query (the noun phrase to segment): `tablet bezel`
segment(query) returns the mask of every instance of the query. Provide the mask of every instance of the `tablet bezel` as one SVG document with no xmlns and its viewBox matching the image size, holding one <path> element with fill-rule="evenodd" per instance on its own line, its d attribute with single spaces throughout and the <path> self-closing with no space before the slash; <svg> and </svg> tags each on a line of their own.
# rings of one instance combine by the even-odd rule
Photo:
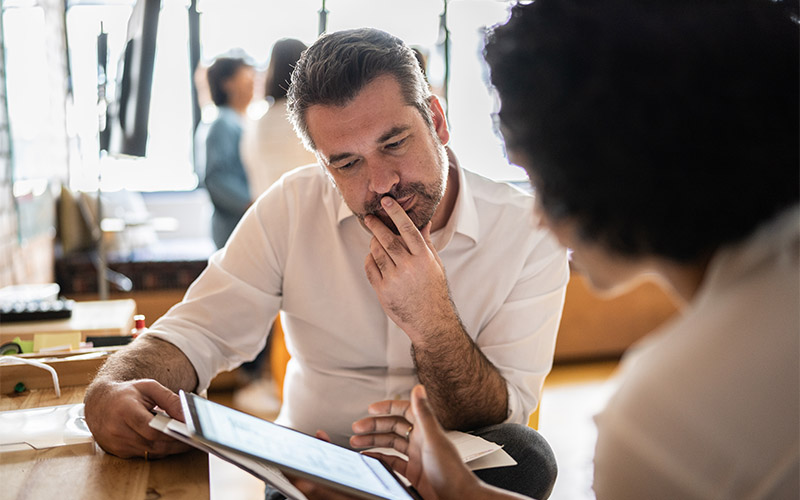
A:
<svg viewBox="0 0 800 500">
<path fill-rule="evenodd" d="M 332 488 L 341 492 L 353 495 L 361 498 L 373 500 L 385 500 L 386 497 L 381 496 L 321 477 L 304 470 L 299 469 L 238 449 L 208 438 L 204 435 L 201 423 L 194 403 L 195 399 L 205 399 L 193 393 L 187 393 L 181 390 L 179 393 L 187 426 L 192 437 L 206 444 L 219 447 L 246 456 L 251 459 L 263 461 L 277 468 L 286 474 L 307 479 Z M 389 472 L 389 476 L 393 478 L 410 499 L 421 500 L 421 498 L 414 489 L 403 484 L 388 465 L 376 458 L 362 455 L 362 459 L 369 460 L 374 460 Z M 334 446 L 355 454 L 359 452 L 319 439 L 320 446 Z M 301 432 L 275 423 L 267 420 L 261 420 L 266 424 L 308 436 Z M 218 406 L 227 411 L 243 413 L 238 410 L 207 400 L 210 404 Z"/>
</svg>

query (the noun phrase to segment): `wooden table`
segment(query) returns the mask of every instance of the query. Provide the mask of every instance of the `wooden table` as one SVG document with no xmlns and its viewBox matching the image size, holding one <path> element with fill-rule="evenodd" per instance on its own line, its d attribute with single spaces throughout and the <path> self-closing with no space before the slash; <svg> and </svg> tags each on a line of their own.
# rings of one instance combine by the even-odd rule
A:
<svg viewBox="0 0 800 500">
<path fill-rule="evenodd" d="M 4 343 L 19 337 L 23 340 L 32 340 L 35 333 L 56 333 L 74 331 L 81 331 L 83 341 L 87 335 L 107 336 L 116 335 L 129 335 L 133 326 L 133 317 L 136 312 L 136 302 L 132 299 L 123 299 L 119 300 L 95 301 L 76 302 L 71 317 L 67 319 L 58 320 L 0 323 L 0 341 Z"/>
<path fill-rule="evenodd" d="M 121 459 L 105 453 L 94 441 L 87 443 L 69 445 L 40 450 L 13 451 L 0 453 L 1 499 L 13 499 L 102 500 L 113 499 L 132 500 L 179 499 L 192 500 L 209 498 L 208 455 L 198 450 L 150 462 L 143 459 Z M 86 386 L 62 388 L 62 397 L 56 398 L 52 390 L 30 390 L 18 396 L 0 396 L 0 411 L 78 403 L 82 402 Z"/>
</svg>

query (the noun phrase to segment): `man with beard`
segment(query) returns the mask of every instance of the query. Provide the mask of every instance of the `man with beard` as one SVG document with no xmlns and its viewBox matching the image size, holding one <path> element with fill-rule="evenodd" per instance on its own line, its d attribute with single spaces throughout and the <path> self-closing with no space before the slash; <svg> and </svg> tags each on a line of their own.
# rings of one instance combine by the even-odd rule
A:
<svg viewBox="0 0 800 500">
<path fill-rule="evenodd" d="M 565 251 L 531 217 L 534 198 L 506 184 L 492 182 L 461 168 L 447 145 L 450 136 L 440 102 L 432 95 L 411 49 L 389 34 L 368 28 L 324 35 L 305 52 L 293 74 L 288 106 L 296 130 L 320 163 L 289 172 L 258 199 L 182 301 L 125 350 L 108 361 L 86 393 L 86 420 L 101 447 L 118 456 L 164 456 L 184 448 L 146 426 L 154 405 L 180 418 L 177 390 L 204 391 L 216 373 L 234 368 L 257 354 L 264 346 L 273 319 L 279 310 L 291 359 L 287 367 L 283 406 L 277 422 L 310 434 L 322 429 L 338 444 L 347 445 L 352 422 L 367 415 L 367 405 L 382 399 L 407 399 L 415 382 L 425 383 L 437 416 L 447 428 L 473 431 L 502 445 L 519 463 L 532 465 L 483 471 L 481 476 L 489 482 L 542 498 L 547 496 L 555 479 L 555 460 L 546 442 L 525 424 L 538 403 L 543 380 L 550 368 L 568 274 Z M 411 429 L 404 425 L 394 429 L 397 439 L 406 439 Z M 531 225 L 531 231 L 511 231 L 520 224 Z M 509 478 L 522 472 L 529 481 Z"/>
<path fill-rule="evenodd" d="M 510 159 L 526 169 L 537 194 L 536 214 L 572 252 L 572 262 L 596 289 L 612 294 L 646 276 L 653 277 L 675 300 L 681 313 L 639 342 L 624 357 L 615 380 L 616 391 L 595 419 L 597 428 L 592 487 L 596 499 L 800 499 L 800 314 L 800 169 L 798 2 L 743 0 L 700 2 L 693 0 L 538 0 L 514 5 L 507 22 L 491 30 L 484 53 L 500 103 L 499 121 Z M 383 440 L 380 429 L 409 460 L 387 459 L 427 499 L 519 500 L 521 496 L 486 485 L 469 472 L 438 424 L 422 385 L 413 389 L 411 402 L 381 402 L 371 407 L 372 416 L 354 424 L 353 447 L 372 447 Z M 318 485 L 298 482 L 309 498 L 340 499 Z M 409 440 L 393 440 L 388 426 L 414 427 Z"/>
</svg>

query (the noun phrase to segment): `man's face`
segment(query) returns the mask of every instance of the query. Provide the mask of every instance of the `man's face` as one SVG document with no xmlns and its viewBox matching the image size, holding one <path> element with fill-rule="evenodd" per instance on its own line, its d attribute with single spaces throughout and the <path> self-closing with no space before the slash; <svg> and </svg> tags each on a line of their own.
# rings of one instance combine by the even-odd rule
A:
<svg viewBox="0 0 800 500">
<path fill-rule="evenodd" d="M 344 106 L 312 106 L 305 112 L 309 133 L 317 148 L 316 152 L 321 164 L 326 168 L 348 206 L 361 221 L 369 214 L 377 216 L 397 234 L 395 225 L 379 204 L 382 196 L 391 196 L 403 207 L 418 228 L 422 228 L 433 216 L 446 188 L 448 164 L 444 145 L 449 138 L 443 114 L 437 100 L 432 103 L 434 128 L 428 126 L 416 108 L 405 103 L 398 82 L 391 76 L 380 76 L 370 83 L 350 102 Z"/>
</svg>

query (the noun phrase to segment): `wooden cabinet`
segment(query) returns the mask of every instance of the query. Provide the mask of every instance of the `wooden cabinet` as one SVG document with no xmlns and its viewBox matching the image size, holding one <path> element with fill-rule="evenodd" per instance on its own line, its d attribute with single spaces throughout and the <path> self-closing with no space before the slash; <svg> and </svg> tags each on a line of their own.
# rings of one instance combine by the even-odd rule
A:
<svg viewBox="0 0 800 500">
<path fill-rule="evenodd" d="M 612 297 L 603 297 L 592 291 L 585 277 L 573 271 L 568 285 L 564 310 L 558 336 L 555 354 L 555 361 L 568 361 L 618 357 L 632 344 L 662 324 L 677 312 L 675 301 L 654 282 L 643 282 L 625 293 Z"/>
</svg>

